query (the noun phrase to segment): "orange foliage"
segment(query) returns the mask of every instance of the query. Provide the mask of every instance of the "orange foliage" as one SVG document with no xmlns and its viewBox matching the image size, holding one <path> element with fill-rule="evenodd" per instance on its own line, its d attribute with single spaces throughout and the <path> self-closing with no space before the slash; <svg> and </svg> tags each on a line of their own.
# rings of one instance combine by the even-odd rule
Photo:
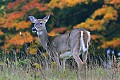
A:
<svg viewBox="0 0 120 80">
<path fill-rule="evenodd" d="M 1 25 L 4 24 L 5 20 L 6 19 L 0 16 L 0 25 Z M 1 27 L 2 26 L 0 26 L 0 27 Z"/>
<path fill-rule="evenodd" d="M 18 6 L 19 8 L 19 5 L 23 4 L 21 3 L 26 3 L 22 5 L 21 12 L 24 13 L 34 8 L 36 8 L 41 11 L 43 11 L 47 10 L 47 6 L 43 5 L 44 4 L 39 3 L 39 0 L 33 0 L 29 1 L 29 0 L 28 1 L 24 0 L 17 0 L 13 2 L 9 2 L 7 6 L 7 8 L 8 10 L 14 8 L 15 10 Z M 28 2 L 28 3 L 27 4 L 27 2 Z"/>
<path fill-rule="evenodd" d="M 7 21 L 3 24 L 5 25 L 1 25 L 5 28 L 9 28 L 8 29 L 15 27 L 16 23 L 17 22 L 11 21 Z"/>
<path fill-rule="evenodd" d="M 106 6 L 107 7 L 103 7 L 95 11 L 91 17 L 86 20 L 86 21 L 79 24 L 73 27 L 76 28 L 80 28 L 80 27 L 88 29 L 92 31 L 96 30 L 100 31 L 101 30 L 105 30 L 104 24 L 108 23 L 110 20 L 116 20 L 118 16 L 118 14 L 116 10 L 112 7 Z M 101 19 L 96 20 L 95 18 L 98 16 L 103 16 L 103 18 Z"/>
<path fill-rule="evenodd" d="M 12 13 L 7 15 L 7 19 L 8 21 L 13 20 L 20 18 L 22 18 L 23 17 L 25 13 L 23 12 L 12 12 Z"/>
<path fill-rule="evenodd" d="M 99 0 L 92 0 L 92 2 L 97 2 Z"/>
<path fill-rule="evenodd" d="M 74 25 L 74 28 L 85 28 L 89 29 L 91 27 L 83 22 L 79 24 L 78 23 L 75 27 Z"/>
<path fill-rule="evenodd" d="M 97 35 L 91 35 L 91 39 L 94 40 L 101 38 L 101 36 Z"/>
<path fill-rule="evenodd" d="M 51 0 L 48 4 L 48 5 L 50 8 L 54 8 L 57 7 L 62 9 L 63 8 L 68 7 L 72 7 L 76 5 L 77 4 L 83 3 L 88 4 L 89 2 L 89 0 Z M 97 0 L 92 0 L 93 3 L 99 1 Z"/>
<path fill-rule="evenodd" d="M 67 29 L 65 28 L 55 28 L 50 32 L 47 34 L 50 36 L 55 36 L 59 34 L 57 33 L 63 32 Z"/>
<path fill-rule="evenodd" d="M 113 4 L 120 4 L 120 0 L 110 0 L 110 3 Z"/>
<path fill-rule="evenodd" d="M 116 38 L 110 41 L 106 41 L 102 43 L 104 44 L 101 45 L 102 48 L 113 47 L 115 48 L 116 47 L 120 46 L 120 38 Z"/>
<path fill-rule="evenodd" d="M 26 0 L 17 0 L 14 2 L 9 2 L 7 6 L 7 9 L 17 8 L 19 4 L 20 4 L 24 1 Z"/>
<path fill-rule="evenodd" d="M 87 0 L 51 0 L 48 5 L 51 9 L 52 8 L 58 7 L 59 8 L 70 7 L 74 6 L 79 3 L 83 2 L 87 2 Z"/>
<path fill-rule="evenodd" d="M 120 0 L 110 0 L 109 4 L 114 4 L 115 8 L 118 8 L 119 10 L 120 6 Z"/>
<path fill-rule="evenodd" d="M 18 23 L 14 26 L 16 26 L 16 30 L 27 28 L 29 28 L 31 24 L 31 22 L 22 21 Z"/>
<path fill-rule="evenodd" d="M 19 21 L 17 19 L 19 19 L 23 17 L 25 13 L 22 12 L 13 12 L 14 13 L 8 14 L 6 15 L 6 19 L 3 20 L 4 21 L 4 24 L 2 26 L 5 28 L 8 28 L 9 29 L 18 26 L 19 24 L 18 23 Z M 27 26 L 27 25 L 25 25 L 25 21 L 24 24 L 25 26 Z M 29 24 L 26 22 L 26 24 Z M 20 24 L 21 25 L 21 24 Z M 29 25 L 28 26 L 29 26 Z M 23 27 L 24 28 L 24 27 Z M 25 28 L 26 28 L 26 27 Z"/>
<path fill-rule="evenodd" d="M 101 8 L 97 10 L 96 10 L 92 16 L 93 20 L 94 19 L 97 17 L 95 16 L 102 15 L 104 16 L 103 19 L 108 19 L 105 21 L 110 20 L 116 20 L 118 15 L 117 11 L 112 7 L 108 6 L 106 6 Z"/>
<path fill-rule="evenodd" d="M 73 27 L 76 28 L 82 28 L 89 29 L 91 31 L 98 30 L 98 31 L 106 29 L 105 28 L 105 27 L 101 25 L 104 23 L 104 20 L 99 20 L 87 19 L 86 22 L 83 22 Z"/>
<path fill-rule="evenodd" d="M 7 6 L 7 10 L 14 9 L 14 12 L 9 12 L 3 16 L 0 16 L 0 28 L 6 28 L 10 29 L 16 27 L 16 30 L 28 28 L 31 24 L 31 22 L 27 22 L 23 20 L 23 17 L 27 14 L 25 13 L 33 9 L 36 9 L 40 11 L 49 11 L 48 8 L 48 7 L 53 8 L 57 7 L 62 9 L 63 8 L 68 7 L 72 7 L 76 5 L 76 4 L 80 4 L 82 2 L 86 4 L 90 3 L 89 2 L 89 0 L 56 0 L 52 0 L 47 4 L 45 4 L 39 3 L 39 0 L 16 0 L 13 2 L 9 2 Z M 111 20 L 116 20 L 118 16 L 118 12 L 114 9 L 115 7 L 120 8 L 120 0 L 104 0 L 105 5 L 103 5 L 103 7 L 96 10 L 95 11 L 91 16 L 91 17 L 86 20 L 86 21 L 76 25 L 74 28 L 83 28 L 87 29 L 91 31 L 97 30 L 98 31 L 105 30 L 104 24 L 108 23 Z M 33 41 L 33 37 L 31 36 L 29 32 L 26 32 L 26 34 L 21 34 L 24 36 L 19 36 L 21 35 L 17 34 L 11 37 L 10 38 L 6 36 L 5 45 L 6 48 L 8 48 L 12 45 L 23 45 L 24 43 Z M 103 45 L 100 47 L 104 48 L 109 46 L 116 47 L 120 45 L 120 39 L 118 38 L 117 38 L 110 41 L 103 42 Z M 67 29 L 65 28 L 56 28 L 49 32 L 48 35 L 53 36 L 55 36 L 62 32 L 63 32 Z M 91 39 L 94 40 L 101 38 L 103 38 L 99 35 L 91 35 Z M 37 51 L 37 49 L 33 47 L 31 48 L 30 49 L 30 53 L 36 53 Z M 98 16 L 104 16 L 100 19 L 96 19 L 96 17 L 100 17 Z M 111 6 L 107 6 L 107 4 L 112 4 L 116 7 Z M 92 3 L 99 1 L 97 0 L 90 0 L 90 1 L 94 2 Z M 4 34 L 1 30 L 0 33 L 0 35 L 2 35 Z M 19 8 L 19 12 L 18 10 Z"/>
<path fill-rule="evenodd" d="M 25 12 L 26 12 L 32 9 L 36 8 L 40 11 L 44 11 L 47 10 L 47 6 L 45 6 L 42 4 L 40 4 L 38 0 L 34 0 L 32 1 L 21 8 L 22 11 Z"/>
<path fill-rule="evenodd" d="M 29 28 L 31 24 L 30 22 L 22 21 L 21 22 L 15 21 L 5 21 L 7 22 L 3 25 L 5 29 L 7 27 L 9 29 L 10 29 L 14 27 L 16 27 L 16 30 L 22 29 Z"/>
<path fill-rule="evenodd" d="M 4 34 L 0 29 L 0 35 L 3 35 Z"/>
<path fill-rule="evenodd" d="M 16 0 L 16 1 L 8 3 L 7 8 L 8 10 L 14 8 L 15 9 L 16 8 L 24 2 L 29 2 L 25 4 L 27 5 L 23 4 L 20 9 L 22 11 L 18 12 L 20 11 L 15 11 L 9 14 L 7 14 L 6 13 L 5 18 L 0 17 L 0 24 L 3 24 L 0 26 L 6 28 L 10 29 L 16 27 L 16 30 L 22 29 L 23 27 L 23 29 L 27 28 L 32 24 L 29 22 L 23 21 L 22 18 L 23 20 L 23 16 L 25 16 L 26 12 L 32 9 L 36 8 L 41 11 L 43 11 L 47 10 L 47 6 L 44 5 L 38 2 L 40 1 L 38 0 L 27 1 L 23 0 Z M 21 23 L 20 20 L 22 20 Z"/>
<path fill-rule="evenodd" d="M 9 48 L 11 44 L 12 45 L 23 45 L 25 43 L 33 41 L 33 38 L 29 32 L 26 32 L 22 34 L 22 37 L 19 33 L 13 36 L 9 39 L 10 38 L 6 39 L 5 44 L 5 46 L 4 44 L 5 48 Z"/>
</svg>

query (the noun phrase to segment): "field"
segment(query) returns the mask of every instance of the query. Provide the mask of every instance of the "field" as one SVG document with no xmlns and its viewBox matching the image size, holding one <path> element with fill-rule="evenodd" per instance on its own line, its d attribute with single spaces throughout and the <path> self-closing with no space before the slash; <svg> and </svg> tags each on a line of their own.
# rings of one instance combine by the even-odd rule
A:
<svg viewBox="0 0 120 80">
<path fill-rule="evenodd" d="M 120 76 L 119 67 L 115 68 L 117 67 L 108 68 L 108 69 L 101 67 L 103 66 L 98 66 L 97 64 L 93 66 L 94 65 L 89 65 L 87 71 L 87 73 L 86 74 L 81 72 L 81 75 L 78 74 L 77 69 L 78 68 L 70 68 L 69 66 L 65 68 L 67 69 L 65 70 L 56 71 L 55 64 L 51 65 L 54 67 L 49 68 L 45 68 L 40 66 L 40 64 L 36 63 L 33 64 L 33 66 L 31 66 L 30 61 L 29 59 L 24 60 L 23 62 L 16 59 L 15 61 L 11 63 L 8 59 L 4 60 L 6 61 L 0 62 L 0 80 L 120 80 Z M 25 65 L 24 65 L 20 63 L 25 63 Z"/>
</svg>

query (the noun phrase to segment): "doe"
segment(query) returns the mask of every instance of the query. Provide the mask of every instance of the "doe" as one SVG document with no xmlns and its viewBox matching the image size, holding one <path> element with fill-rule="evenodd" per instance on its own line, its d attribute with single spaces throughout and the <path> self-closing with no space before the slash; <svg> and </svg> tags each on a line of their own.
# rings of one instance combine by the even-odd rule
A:
<svg viewBox="0 0 120 80">
<path fill-rule="evenodd" d="M 49 54 L 52 58 L 57 64 L 58 69 L 60 65 L 59 59 L 63 59 L 63 66 L 65 70 L 65 60 L 71 58 L 69 57 L 73 57 L 75 60 L 77 64 L 79 70 L 80 70 L 82 65 L 85 64 L 85 65 L 88 63 L 86 63 L 88 51 L 90 40 L 90 32 L 82 28 L 76 28 L 64 34 L 54 37 L 48 35 L 46 28 L 46 23 L 48 20 L 50 16 L 51 15 L 48 15 L 42 19 L 37 19 L 33 16 L 29 16 L 29 20 L 30 19 L 33 24 L 34 22 L 34 27 L 32 29 L 33 32 L 37 32 L 38 37 L 43 48 L 47 51 L 48 51 Z M 82 59 L 78 56 L 81 55 L 82 55 Z"/>
</svg>

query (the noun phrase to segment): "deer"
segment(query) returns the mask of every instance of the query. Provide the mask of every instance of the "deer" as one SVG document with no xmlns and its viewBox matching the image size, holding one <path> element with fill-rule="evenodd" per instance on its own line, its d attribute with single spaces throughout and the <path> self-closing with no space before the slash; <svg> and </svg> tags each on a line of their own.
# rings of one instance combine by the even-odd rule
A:
<svg viewBox="0 0 120 80">
<path fill-rule="evenodd" d="M 57 65 L 59 69 L 60 63 L 60 59 L 64 60 L 63 61 L 63 67 L 65 70 L 65 63 L 66 59 L 68 59 L 72 57 L 73 57 L 75 61 L 77 64 L 78 69 L 80 70 L 82 65 L 87 65 L 87 61 L 86 63 L 87 58 L 88 50 L 91 37 L 90 36 L 90 32 L 82 28 L 75 28 L 70 31 L 60 35 L 53 37 L 54 36 L 49 36 L 46 28 L 46 24 L 50 16 L 51 15 L 49 15 L 45 16 L 45 17 L 41 19 L 37 19 L 33 16 L 29 16 L 30 21 L 33 23 L 34 23 L 34 27 L 32 27 L 32 32 L 36 32 L 38 36 L 40 43 L 45 50 L 49 53 L 49 57 L 50 55 L 57 64 Z M 82 59 L 78 56 L 81 55 L 82 55 Z"/>
</svg>

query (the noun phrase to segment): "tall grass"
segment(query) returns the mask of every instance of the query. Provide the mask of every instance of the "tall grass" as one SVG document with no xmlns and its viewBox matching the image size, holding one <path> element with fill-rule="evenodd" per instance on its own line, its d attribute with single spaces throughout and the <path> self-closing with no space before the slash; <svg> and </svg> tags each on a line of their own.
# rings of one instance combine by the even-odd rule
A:
<svg viewBox="0 0 120 80">
<path fill-rule="evenodd" d="M 120 74 L 119 69 L 120 69 L 119 67 L 115 68 L 115 67 L 108 68 L 104 68 L 101 66 L 97 64 L 97 60 L 95 61 L 93 61 L 94 59 L 91 60 L 94 62 L 89 62 L 88 68 L 87 71 L 86 76 L 82 75 L 79 75 L 77 70 L 76 66 L 72 64 L 73 65 L 69 65 L 69 63 L 66 67 L 66 70 L 62 70 L 58 71 L 56 69 L 55 64 L 52 64 L 52 67 L 47 68 L 46 69 L 44 65 L 42 66 L 41 67 L 41 63 L 37 62 L 33 62 L 34 58 L 35 58 L 37 57 L 32 58 L 31 56 L 27 55 L 27 57 L 25 59 L 21 60 L 17 59 L 17 56 L 13 49 L 14 59 L 13 61 L 12 61 L 7 58 L 7 56 L 3 56 L 3 61 L 0 62 L 0 80 L 120 80 L 120 76 L 119 76 Z M 75 67 L 70 67 L 73 66 Z M 103 62 L 102 60 L 101 62 Z"/>
</svg>

